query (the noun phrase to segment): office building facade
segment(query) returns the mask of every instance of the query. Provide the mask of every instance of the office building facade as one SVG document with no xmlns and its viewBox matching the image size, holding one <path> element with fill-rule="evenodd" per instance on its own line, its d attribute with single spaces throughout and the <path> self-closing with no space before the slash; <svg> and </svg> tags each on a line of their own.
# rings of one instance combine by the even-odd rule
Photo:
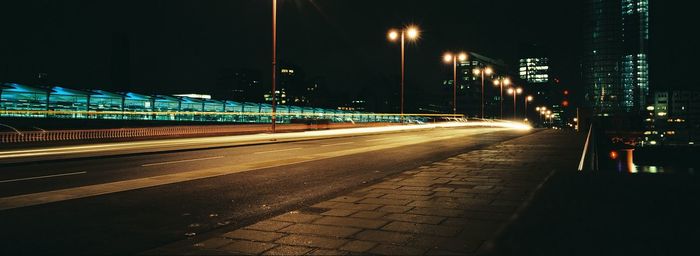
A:
<svg viewBox="0 0 700 256">
<path fill-rule="evenodd" d="M 582 67 L 582 77 L 587 88 L 586 99 L 596 115 L 605 116 L 644 112 L 649 92 L 649 67 L 648 52 L 649 28 L 649 9 L 648 0 L 587 0 L 585 6 L 584 51 Z"/>
</svg>

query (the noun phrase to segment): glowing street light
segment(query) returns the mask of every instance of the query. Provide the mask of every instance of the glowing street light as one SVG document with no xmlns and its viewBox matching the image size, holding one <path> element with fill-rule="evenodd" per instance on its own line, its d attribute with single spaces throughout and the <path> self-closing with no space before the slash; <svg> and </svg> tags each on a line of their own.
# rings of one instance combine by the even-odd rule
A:
<svg viewBox="0 0 700 256">
<path fill-rule="evenodd" d="M 509 78 L 505 77 L 499 77 L 494 81 L 494 85 L 499 86 L 500 88 L 500 119 L 503 119 L 503 86 L 507 86 L 510 85 L 511 82 Z"/>
<path fill-rule="evenodd" d="M 481 77 L 481 116 L 482 120 L 485 116 L 484 111 L 484 87 L 485 75 L 490 75 L 494 72 L 493 71 L 490 67 L 485 67 L 487 68 L 480 69 L 478 68 L 473 70 L 473 71 L 475 75 L 480 75 Z"/>
<path fill-rule="evenodd" d="M 410 25 L 400 29 L 393 29 L 388 32 L 388 39 L 393 42 L 397 41 L 400 37 L 401 51 L 401 89 L 400 98 L 401 96 L 400 105 L 400 120 L 402 124 L 404 121 L 404 96 L 405 74 L 405 46 L 406 36 L 409 40 L 414 41 L 418 40 L 420 36 L 420 31 L 418 27 L 414 25 Z"/>
<path fill-rule="evenodd" d="M 514 120 L 517 119 L 517 113 L 516 111 L 517 103 L 516 99 L 518 94 L 522 94 L 523 91 L 522 88 L 514 88 L 510 87 L 512 88 L 508 88 L 508 93 L 509 95 L 513 95 L 513 118 Z"/>
<path fill-rule="evenodd" d="M 450 63 L 450 61 L 453 65 L 453 114 L 456 119 L 456 112 L 457 106 L 456 108 L 457 76 L 457 60 L 462 61 L 460 62 L 466 61 L 468 57 L 466 53 L 463 53 L 465 52 L 460 53 L 456 56 L 449 52 L 444 54 L 443 59 L 445 63 Z"/>
<path fill-rule="evenodd" d="M 534 97 L 531 95 L 529 95 L 525 97 L 525 106 L 524 104 L 525 109 L 524 111 L 525 117 L 527 120 L 528 108 L 528 102 L 530 102 L 534 100 Z"/>
</svg>

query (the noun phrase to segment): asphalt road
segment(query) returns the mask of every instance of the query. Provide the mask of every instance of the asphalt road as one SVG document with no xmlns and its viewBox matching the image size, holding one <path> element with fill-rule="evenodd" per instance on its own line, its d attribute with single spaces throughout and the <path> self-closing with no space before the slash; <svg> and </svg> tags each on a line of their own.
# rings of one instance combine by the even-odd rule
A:
<svg viewBox="0 0 700 256">
<path fill-rule="evenodd" d="M 28 162 L 3 166 L 0 175 L 0 219 L 2 230 L 0 237 L 0 255 L 26 254 L 133 254 L 185 239 L 196 239 L 244 225 L 292 209 L 307 206 L 358 187 L 367 186 L 388 176 L 474 149 L 524 135 L 530 132 L 495 128 L 441 128 L 437 129 L 268 144 L 166 152 L 148 153 L 54 161 Z"/>
</svg>

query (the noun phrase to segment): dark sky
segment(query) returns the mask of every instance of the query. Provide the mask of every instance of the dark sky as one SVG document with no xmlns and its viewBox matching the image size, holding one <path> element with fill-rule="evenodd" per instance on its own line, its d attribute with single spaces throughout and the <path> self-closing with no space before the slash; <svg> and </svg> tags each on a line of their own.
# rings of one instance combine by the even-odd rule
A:
<svg viewBox="0 0 700 256">
<path fill-rule="evenodd" d="M 120 34 L 129 35 L 131 55 L 131 89 L 144 92 L 194 92 L 214 85 L 219 71 L 228 68 L 253 68 L 263 72 L 265 85 L 269 84 L 271 32 L 271 1 L 255 0 L 202 0 L 80 1 L 25 0 L 2 2 L 0 54 L 0 81 L 31 81 L 38 72 L 48 73 L 51 82 L 77 88 L 109 88 L 113 37 Z M 279 59 L 300 66 L 310 76 L 324 76 L 333 91 L 354 93 L 366 86 L 399 86 L 377 84 L 381 77 L 397 77 L 399 69 L 399 46 L 386 41 L 387 29 L 409 23 L 419 24 L 423 31 L 422 40 L 407 49 L 408 82 L 411 89 L 427 91 L 439 85 L 447 68 L 441 62 L 441 53 L 448 49 L 462 49 L 476 52 L 514 64 L 518 56 L 518 46 L 522 43 L 537 43 L 549 48 L 554 75 L 573 87 L 580 86 L 579 64 L 582 12 L 581 1 L 543 0 L 521 1 L 421 0 L 279 0 Z M 652 61 L 679 63 L 676 71 L 686 71 L 687 56 L 694 43 L 687 38 L 680 40 L 681 30 L 677 24 L 690 21 L 689 16 L 675 15 L 674 5 L 652 0 L 652 47 L 669 48 L 669 53 L 657 54 Z M 652 63 L 652 76 L 672 78 L 665 65 Z M 667 47 L 674 41 L 677 47 Z"/>
</svg>

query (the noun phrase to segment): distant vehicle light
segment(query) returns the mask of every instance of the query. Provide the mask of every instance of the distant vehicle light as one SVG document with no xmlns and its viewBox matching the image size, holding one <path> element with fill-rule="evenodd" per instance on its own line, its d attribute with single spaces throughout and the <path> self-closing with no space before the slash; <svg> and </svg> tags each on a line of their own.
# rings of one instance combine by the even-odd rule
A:
<svg viewBox="0 0 700 256">
<path fill-rule="evenodd" d="M 611 151 L 609 155 L 612 160 L 616 160 L 617 159 L 619 155 L 618 156 L 618 152 L 613 150 L 614 151 Z"/>
</svg>

